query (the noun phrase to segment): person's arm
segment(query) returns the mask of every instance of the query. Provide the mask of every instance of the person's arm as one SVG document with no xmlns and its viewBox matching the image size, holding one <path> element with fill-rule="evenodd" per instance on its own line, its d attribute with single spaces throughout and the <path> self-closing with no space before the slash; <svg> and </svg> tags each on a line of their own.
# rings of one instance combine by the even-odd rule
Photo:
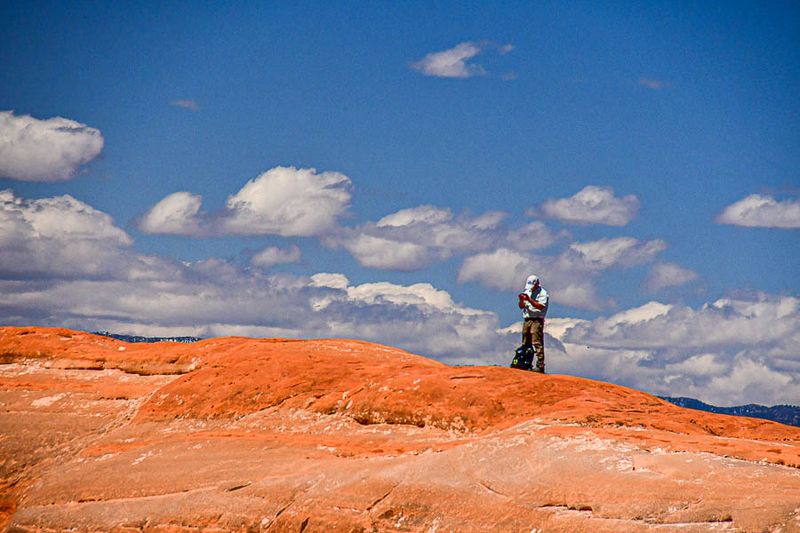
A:
<svg viewBox="0 0 800 533">
<path fill-rule="evenodd" d="M 546 309 L 546 305 L 544 305 L 540 303 L 534 299 L 528 299 L 528 301 L 532 306 L 541 311 L 543 311 Z"/>
<path fill-rule="evenodd" d="M 520 299 L 520 308 L 524 308 L 523 307 L 525 303 L 529 304 L 539 310 L 544 311 L 547 306 L 540 303 L 534 299 L 531 299 L 526 293 L 522 293 L 519 295 Z"/>
</svg>

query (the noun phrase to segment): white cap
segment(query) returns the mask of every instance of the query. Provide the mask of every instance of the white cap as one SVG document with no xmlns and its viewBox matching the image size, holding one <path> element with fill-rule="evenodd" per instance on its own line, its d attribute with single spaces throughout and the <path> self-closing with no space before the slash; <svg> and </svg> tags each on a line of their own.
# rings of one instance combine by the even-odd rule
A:
<svg viewBox="0 0 800 533">
<path fill-rule="evenodd" d="M 529 288 L 533 287 L 539 280 L 538 276 L 534 275 L 530 275 L 527 279 L 526 284 L 526 289 Z"/>
</svg>

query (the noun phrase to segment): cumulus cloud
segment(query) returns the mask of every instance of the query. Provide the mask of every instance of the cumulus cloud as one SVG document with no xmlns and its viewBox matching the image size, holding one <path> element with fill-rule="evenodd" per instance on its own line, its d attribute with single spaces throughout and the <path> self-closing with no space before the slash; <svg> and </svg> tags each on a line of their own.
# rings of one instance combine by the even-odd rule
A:
<svg viewBox="0 0 800 533">
<path fill-rule="evenodd" d="M 800 200 L 796 199 L 776 200 L 773 196 L 753 194 L 726 207 L 716 218 L 716 223 L 750 227 L 794 229 L 800 228 Z"/>
<path fill-rule="evenodd" d="M 379 227 L 400 227 L 409 226 L 415 224 L 433 224 L 447 222 L 452 219 L 452 212 L 448 209 L 444 209 L 429 205 L 424 205 L 414 208 L 403 209 L 395 213 L 386 216 L 380 219 L 376 225 Z"/>
<path fill-rule="evenodd" d="M 299 260 L 300 249 L 269 247 L 252 257 L 252 269 L 215 258 L 187 263 L 137 254 L 132 248 L 132 239 L 106 214 L 69 196 L 31 200 L 21 199 L 8 190 L 0 193 L 0 320 L 6 324 L 35 324 L 92 330 L 102 329 L 139 334 L 190 334 L 204 336 L 240 334 L 293 337 L 321 337 L 342 336 L 387 343 L 445 360 L 464 362 L 500 362 L 511 352 L 515 341 L 499 331 L 495 313 L 469 308 L 454 301 L 451 295 L 426 283 L 402 285 L 385 282 L 353 284 L 341 273 L 322 273 L 309 277 L 278 273 L 269 274 L 262 270 L 279 262 Z"/>
<path fill-rule="evenodd" d="M 520 287 L 529 274 L 530 269 L 535 268 L 536 258 L 510 249 L 501 248 L 490 252 L 473 255 L 465 259 L 458 273 L 458 279 L 459 283 L 472 282 L 479 282 L 491 288 L 502 290 L 513 290 Z"/>
<path fill-rule="evenodd" d="M 103 329 L 135 334 L 252 335 L 295 337 L 345 337 L 389 344 L 446 361 L 466 363 L 506 363 L 507 355 L 512 352 L 516 339 L 498 331 L 498 319 L 494 313 L 459 305 L 448 293 L 425 283 L 405 286 L 386 282 L 353 285 L 344 275 L 335 273 L 320 274 L 307 278 L 283 274 L 265 275 L 257 271 L 246 271 L 224 261 L 210 260 L 199 263 L 182 264 L 177 272 L 166 273 L 158 280 L 62 280 L 45 283 L 0 281 L 0 315 L 6 324 L 37 324 L 94 330 Z"/>
<path fill-rule="evenodd" d="M 648 276 L 645 282 L 646 289 L 651 292 L 655 292 L 668 287 L 680 286 L 695 280 L 699 277 L 696 272 L 673 263 L 657 263 L 652 267 Z"/>
<path fill-rule="evenodd" d="M 604 270 L 615 266 L 628 267 L 651 262 L 657 254 L 666 249 L 666 243 L 661 240 L 653 240 L 642 242 L 630 237 L 621 237 L 619 238 L 610 238 L 587 242 L 571 244 L 567 253 L 562 256 L 562 262 L 573 264 L 577 269 L 590 271 L 597 270 Z"/>
<path fill-rule="evenodd" d="M 572 270 L 559 269 L 559 258 L 526 254 L 504 248 L 467 257 L 459 270 L 458 277 L 459 283 L 476 282 L 488 287 L 505 291 L 523 291 L 526 278 L 532 274 L 538 275 L 551 295 L 551 301 L 564 305 L 587 309 L 599 309 L 604 303 L 597 295 L 595 286 L 590 275 Z"/>
<path fill-rule="evenodd" d="M 182 191 L 171 194 L 153 206 L 140 220 L 138 226 L 144 233 L 159 234 L 194 235 L 201 233 L 201 218 L 198 216 L 202 205 L 202 198 L 198 195 Z"/>
<path fill-rule="evenodd" d="M 420 283 L 406 286 L 385 282 L 367 283 L 352 287 L 347 277 L 342 274 L 330 273 L 319 273 L 311 276 L 311 284 L 316 287 L 325 287 L 344 290 L 348 299 L 369 304 L 384 302 L 400 305 L 424 305 L 437 310 L 447 312 L 481 313 L 474 310 L 462 309 L 456 305 L 451 296 L 446 291 L 440 290 L 427 283 Z M 324 310 L 334 299 L 330 299 L 322 304 L 315 305 L 317 310 Z"/>
<path fill-rule="evenodd" d="M 467 78 L 485 74 L 485 70 L 481 65 L 467 62 L 483 51 L 484 46 L 478 43 L 470 42 L 463 42 L 448 50 L 430 53 L 420 60 L 412 64 L 413 68 L 427 76 L 451 78 Z"/>
<path fill-rule="evenodd" d="M 411 64 L 412 68 L 427 76 L 449 78 L 467 78 L 485 75 L 486 71 L 483 66 L 470 60 L 488 50 L 502 56 L 507 55 L 515 49 L 514 45 L 510 43 L 504 45 L 490 41 L 483 41 L 479 42 L 463 42 L 450 49 L 427 54 L 424 58 Z M 516 74 L 510 73 L 503 76 L 504 80 L 516 79 Z"/>
<path fill-rule="evenodd" d="M 570 237 L 570 233 L 565 230 L 555 232 L 539 221 L 535 221 L 521 227 L 510 230 L 506 238 L 509 244 L 514 248 L 521 251 L 527 251 L 545 248 L 562 239 Z"/>
<path fill-rule="evenodd" d="M 405 285 L 382 281 L 354 284 L 342 273 L 319 273 L 309 277 L 249 269 L 218 258 L 184 264 L 135 253 L 130 237 L 105 214 L 70 196 L 27 200 L 3 190 L 0 195 L 0 322 L 7 324 L 33 324 L 150 335 L 191 334 L 201 336 L 240 335 L 295 337 L 348 337 L 389 344 L 456 364 L 506 364 L 519 339 L 519 324 L 500 326 L 496 313 L 459 304 L 449 293 L 425 282 Z M 748 403 L 795 403 L 800 394 L 800 298 L 786 295 L 755 294 L 722 299 L 697 307 L 652 302 L 590 320 L 556 316 L 548 317 L 546 345 L 549 371 L 605 380 L 659 394 L 694 397 L 720 405 Z M 541 274 L 556 301 L 597 302 L 593 283 L 604 268 L 626 267 L 651 258 L 655 240 L 631 244 L 620 243 L 608 257 L 589 243 L 577 243 L 556 256 L 543 258 L 507 248 L 470 257 L 464 262 L 460 277 L 494 283 L 497 287 L 519 290 L 530 271 Z M 425 209 L 383 219 L 385 227 L 402 228 L 421 218 L 431 225 L 454 220 L 435 210 Z M 273 247 L 263 250 L 263 264 L 293 258 L 299 250 Z M 491 228 L 491 217 L 479 218 Z"/>
<path fill-rule="evenodd" d="M 406 286 L 383 282 L 352 286 L 344 275 L 338 274 L 319 274 L 312 277 L 312 285 L 332 289 L 324 298 L 314 302 L 316 314 L 327 317 L 324 327 L 334 336 L 368 339 L 399 346 L 420 353 L 433 355 L 442 360 L 454 363 L 503 363 L 514 346 L 515 338 L 498 328 L 498 319 L 494 313 L 458 305 L 446 291 L 440 290 L 427 283 L 420 283 Z"/>
<path fill-rule="evenodd" d="M 99 130 L 76 121 L 60 117 L 42 120 L 26 115 L 16 116 L 13 111 L 0 112 L 0 177 L 24 181 L 49 182 L 69 180 L 74 176 L 79 167 L 95 159 L 100 153 L 105 142 Z"/>
<path fill-rule="evenodd" d="M 657 254 L 666 248 L 666 244 L 661 240 L 643 241 L 626 237 L 573 244 L 556 256 L 535 255 L 506 248 L 502 248 L 466 257 L 458 273 L 459 282 L 478 282 L 488 287 L 506 291 L 522 290 L 526 276 L 536 273 L 543 281 L 543 285 L 550 289 L 552 300 L 561 304 L 584 309 L 599 309 L 612 303 L 597 296 L 596 286 L 597 278 L 603 271 L 613 268 L 627 268 L 652 261 Z"/>
<path fill-rule="evenodd" d="M 636 215 L 640 206 L 638 198 L 632 194 L 621 198 L 615 197 L 613 189 L 609 187 L 588 186 L 571 197 L 560 199 L 550 199 L 541 204 L 541 211 L 548 217 L 572 224 L 599 224 L 615 226 L 623 226 L 629 223 Z M 535 215 L 535 210 L 530 212 Z"/>
<path fill-rule="evenodd" d="M 330 247 L 341 247 L 349 251 L 362 266 L 374 268 L 403 271 L 417 270 L 437 261 L 445 260 L 456 254 L 485 249 L 499 238 L 499 227 L 505 216 L 503 212 L 491 211 L 475 216 L 464 213 L 456 217 L 451 210 L 428 205 L 423 205 L 414 208 L 404 209 L 386 216 L 374 223 L 369 223 L 353 228 L 341 228 L 338 233 L 325 239 L 325 244 Z"/>
<path fill-rule="evenodd" d="M 598 296 L 592 275 L 560 267 L 561 258 L 525 254 L 504 248 L 490 252 L 478 254 L 466 258 L 458 272 L 458 283 L 476 282 L 490 288 L 506 291 L 522 291 L 525 287 L 525 278 L 534 273 L 542 279 L 542 283 L 550 293 L 552 301 L 560 304 L 583 309 L 598 309 L 607 304 Z"/>
<path fill-rule="evenodd" d="M 125 232 L 115 226 L 110 216 L 68 195 L 37 200 L 28 200 L 18 197 L 10 190 L 0 191 L 0 212 L 6 221 L 20 230 L 20 223 L 27 225 L 29 237 L 59 241 L 67 239 L 92 240 L 108 242 L 114 245 L 123 246 L 131 244 L 131 239 Z M 15 234 L 4 230 L 4 241 Z"/>
<path fill-rule="evenodd" d="M 239 234 L 273 234 L 287 236 L 308 236 L 322 233 L 332 228 L 337 219 L 349 206 L 351 181 L 346 175 L 336 172 L 316 172 L 314 168 L 276 167 L 249 181 L 239 192 L 229 197 L 226 206 L 227 213 L 222 221 L 224 230 Z"/>
<path fill-rule="evenodd" d="M 505 223 L 508 214 L 500 211 L 489 211 L 475 216 L 465 212 L 455 215 L 450 209 L 427 205 L 412 208 L 404 209 L 385 216 L 374 223 L 369 223 L 353 228 L 343 228 L 337 234 L 325 238 L 325 244 L 330 247 L 341 247 L 349 251 L 362 266 L 391 270 L 406 271 L 417 270 L 436 262 L 446 260 L 456 256 L 501 248 L 508 251 L 523 252 L 545 248 L 571 235 L 566 230 L 554 231 L 538 220 L 521 226 L 508 227 Z"/>
<path fill-rule="evenodd" d="M 301 257 L 301 251 L 298 246 L 294 245 L 287 249 L 271 246 L 265 248 L 252 257 L 250 263 L 253 267 L 268 268 L 278 264 L 295 263 L 300 261 Z"/>
<path fill-rule="evenodd" d="M 704 348 L 723 345 L 767 345 L 783 338 L 790 333 L 798 331 L 798 307 L 800 300 L 793 297 L 770 297 L 763 295 L 752 299 L 721 299 L 695 310 L 689 307 L 671 306 L 660 308 L 658 314 L 648 315 L 638 320 L 622 320 L 616 315 L 606 318 L 599 318 L 588 324 L 578 325 L 569 332 L 566 339 L 578 342 L 585 341 L 596 346 L 639 349 L 644 348 Z"/>
<path fill-rule="evenodd" d="M 334 230 L 337 219 L 349 208 L 351 180 L 339 172 L 318 172 L 312 168 L 275 167 L 246 183 L 236 194 L 229 196 L 224 209 L 218 213 L 200 214 L 202 198 L 189 192 L 177 192 L 163 199 L 150 209 L 139 221 L 139 228 L 148 233 L 160 233 L 196 236 L 215 235 L 255 235 L 308 236 L 317 235 Z"/>
<path fill-rule="evenodd" d="M 317 287 L 339 289 L 347 289 L 350 280 L 343 274 L 339 273 L 318 273 L 310 277 L 311 281 L 309 285 L 312 287 Z M 324 306 L 316 302 L 313 304 L 318 308 L 322 308 Z"/>
<path fill-rule="evenodd" d="M 402 271 L 411 271 L 420 269 L 441 258 L 441 255 L 423 245 L 378 237 L 367 234 L 355 234 L 340 240 L 341 244 L 362 266 L 380 269 Z"/>
<path fill-rule="evenodd" d="M 68 195 L 32 200 L 17 197 L 11 190 L 0 191 L 0 277 L 16 279 L 38 279 L 88 277 L 95 278 L 127 278 L 152 276 L 155 270 L 164 266 L 158 259 L 132 255 L 129 249 L 132 241 L 129 235 L 115 225 L 111 217 Z"/>
<path fill-rule="evenodd" d="M 292 278 L 286 279 L 276 276 L 264 277 L 255 272 L 248 275 L 233 265 L 214 260 L 209 264 L 181 264 L 174 272 L 164 271 L 159 278 L 148 280 L 95 280 L 83 279 L 52 282 L 45 284 L 20 284 L 3 286 L 0 298 L 0 313 L 24 317 L 24 322 L 45 325 L 60 325 L 82 329 L 113 329 L 127 334 L 135 327 L 147 326 L 199 335 L 230 334 L 223 325 L 237 327 L 269 327 L 300 335 L 310 310 L 302 295 L 304 284 Z"/>
<path fill-rule="evenodd" d="M 508 227 L 503 224 L 508 214 L 497 210 L 473 215 L 467 212 L 455 214 L 451 209 L 428 205 L 402 209 L 384 216 L 375 222 L 369 222 L 353 227 L 339 226 L 338 219 L 349 206 L 351 181 L 343 174 L 290 167 L 276 167 L 249 182 L 229 198 L 224 209 L 214 213 L 202 212 L 202 197 L 185 191 L 176 192 L 160 200 L 138 220 L 138 228 L 146 233 L 201 236 L 274 234 L 287 237 L 300 236 L 318 236 L 327 248 L 347 250 L 363 267 L 397 271 L 415 271 L 458 255 L 478 252 L 496 246 L 525 251 L 544 248 L 570 235 L 566 230 L 554 231 L 538 220 L 519 227 Z"/>
<path fill-rule="evenodd" d="M 794 296 L 758 294 L 749 297 L 721 299 L 697 308 L 653 302 L 609 316 L 600 317 L 591 321 L 571 321 L 549 331 L 560 339 L 575 371 L 586 376 L 619 383 L 657 394 L 694 397 L 716 405 L 797 403 L 800 392 L 800 300 Z"/>
<path fill-rule="evenodd" d="M 682 361 L 666 365 L 669 369 L 670 377 L 675 373 L 679 375 L 689 375 L 701 377 L 710 376 L 708 377 L 721 376 L 725 373 L 727 369 L 726 365 L 720 362 L 716 354 L 710 353 L 701 353 L 696 355 L 693 355 Z"/>
</svg>

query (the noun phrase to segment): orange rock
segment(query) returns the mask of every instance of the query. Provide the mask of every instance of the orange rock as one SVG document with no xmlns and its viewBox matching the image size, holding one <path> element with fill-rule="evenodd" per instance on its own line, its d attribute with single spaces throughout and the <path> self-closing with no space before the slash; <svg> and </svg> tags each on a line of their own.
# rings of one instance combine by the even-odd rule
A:
<svg viewBox="0 0 800 533">
<path fill-rule="evenodd" d="M 393 348 L 345 339 L 309 340 L 218 338 L 187 345 L 176 343 L 134 344 L 63 329 L 0 327 L 0 403 L 0 510 L 11 530 L 220 531 L 627 531 L 800 530 L 800 429 L 762 420 L 717 415 L 679 408 L 639 391 L 571 376 L 543 375 L 496 367 L 452 367 Z"/>
</svg>

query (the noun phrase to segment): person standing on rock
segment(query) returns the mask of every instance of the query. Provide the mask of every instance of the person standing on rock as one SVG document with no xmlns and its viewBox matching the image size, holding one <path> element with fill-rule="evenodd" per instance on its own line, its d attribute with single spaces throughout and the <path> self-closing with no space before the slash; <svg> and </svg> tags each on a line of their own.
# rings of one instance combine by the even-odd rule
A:
<svg viewBox="0 0 800 533">
<path fill-rule="evenodd" d="M 527 279 L 524 291 L 519 294 L 519 306 L 523 311 L 522 344 L 526 346 L 533 345 L 537 358 L 536 367 L 531 369 L 536 372 L 543 373 L 545 369 L 544 346 L 544 322 L 549 302 L 549 296 L 546 290 L 541 287 L 539 277 L 531 274 Z"/>
</svg>

